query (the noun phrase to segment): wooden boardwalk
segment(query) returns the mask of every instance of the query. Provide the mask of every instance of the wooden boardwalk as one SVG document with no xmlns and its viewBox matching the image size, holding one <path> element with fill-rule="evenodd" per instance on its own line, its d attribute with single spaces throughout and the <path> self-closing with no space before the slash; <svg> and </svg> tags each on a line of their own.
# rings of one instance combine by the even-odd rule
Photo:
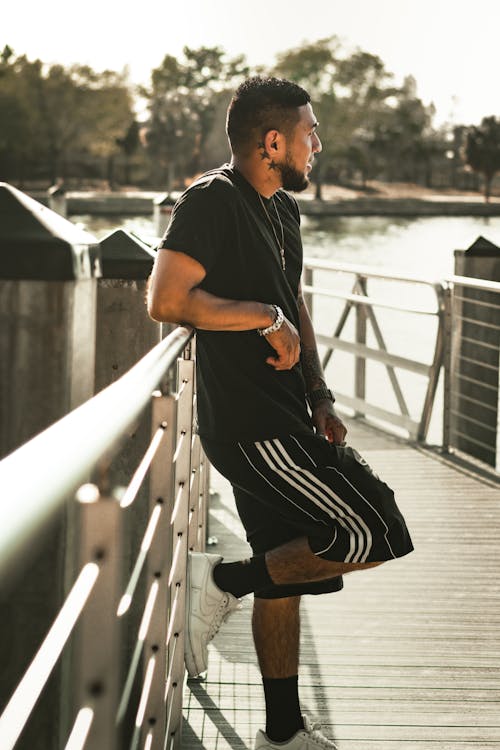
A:
<svg viewBox="0 0 500 750">
<path fill-rule="evenodd" d="M 351 421 L 349 442 L 360 450 L 375 470 L 393 487 L 413 537 L 415 552 L 403 559 L 367 572 L 348 575 L 343 592 L 320 597 L 304 597 L 302 604 L 302 635 L 300 685 L 303 710 L 323 724 L 325 734 L 335 739 L 341 750 L 500 750 L 500 486 L 480 479 L 433 455 Z M 250 632 L 251 597 L 245 599 L 243 611 L 232 618 L 210 646 L 210 661 L 206 681 L 189 681 L 185 691 L 183 750 L 239 750 L 252 747 L 257 729 L 264 726 L 263 695 Z M 248 554 L 228 485 L 216 474 L 212 484 L 221 496 L 212 503 L 210 533 L 220 540 L 211 550 L 234 560 Z"/>
</svg>

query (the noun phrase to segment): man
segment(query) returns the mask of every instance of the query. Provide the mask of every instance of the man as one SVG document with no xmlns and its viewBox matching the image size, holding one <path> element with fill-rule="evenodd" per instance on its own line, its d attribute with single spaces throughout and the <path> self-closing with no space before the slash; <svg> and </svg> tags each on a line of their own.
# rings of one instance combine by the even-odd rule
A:
<svg viewBox="0 0 500 750">
<path fill-rule="evenodd" d="M 298 692 L 299 612 L 300 594 L 340 590 L 344 573 L 373 566 L 412 551 L 411 541 L 391 490 L 377 478 L 355 450 L 345 446 L 346 428 L 334 408 L 334 397 L 327 388 L 317 351 L 313 327 L 301 293 L 302 250 L 297 202 L 286 192 L 306 189 L 315 154 L 322 149 L 308 92 L 288 80 L 256 77 L 245 81 L 237 90 L 228 108 L 227 131 L 232 153 L 232 162 L 199 178 L 179 199 L 158 252 L 149 290 L 149 314 L 156 320 L 189 324 L 197 330 L 198 432 L 209 460 L 233 485 L 237 507 L 254 554 L 250 560 L 226 563 L 216 555 L 192 554 L 189 560 L 186 663 L 190 676 L 199 674 L 207 668 L 207 644 L 244 594 L 254 592 L 253 635 L 263 680 L 266 705 L 266 730 L 257 733 L 256 747 L 295 750 L 335 748 L 301 713 Z"/>
</svg>

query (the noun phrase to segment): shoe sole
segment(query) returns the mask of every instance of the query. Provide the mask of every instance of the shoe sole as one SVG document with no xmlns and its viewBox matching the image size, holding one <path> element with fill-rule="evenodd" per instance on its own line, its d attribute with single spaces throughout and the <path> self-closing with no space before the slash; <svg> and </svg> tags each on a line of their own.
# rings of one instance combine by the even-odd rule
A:
<svg viewBox="0 0 500 750">
<path fill-rule="evenodd" d="M 191 645 L 189 624 L 191 615 L 191 560 L 189 555 L 188 560 L 186 582 L 186 619 L 184 645 L 184 654 L 185 664 L 189 677 L 195 678 L 199 676 L 207 670 L 207 665 L 200 669 L 198 668 L 194 652 Z"/>
</svg>

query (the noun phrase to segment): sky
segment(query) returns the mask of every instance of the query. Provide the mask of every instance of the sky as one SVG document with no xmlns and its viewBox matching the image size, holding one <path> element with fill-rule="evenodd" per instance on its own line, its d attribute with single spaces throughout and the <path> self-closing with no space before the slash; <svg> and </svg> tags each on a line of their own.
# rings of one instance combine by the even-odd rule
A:
<svg viewBox="0 0 500 750">
<path fill-rule="evenodd" d="M 463 3 L 459 0 L 290 0 L 283 2 L 272 0 L 149 0 L 85 0 L 82 4 L 63 0 L 25 0 L 12 3 L 4 0 L 0 30 L 0 48 L 7 44 L 19 54 L 48 63 L 89 64 L 96 70 L 128 68 L 131 83 L 147 83 L 152 69 L 160 64 L 165 54 L 180 55 L 184 46 L 222 46 L 230 56 L 244 53 L 251 65 L 272 64 L 277 53 L 298 45 L 334 35 L 339 36 L 349 51 L 358 47 L 380 56 L 398 84 L 407 75 L 413 75 L 417 82 L 417 93 L 426 104 L 434 103 L 436 110 L 435 124 L 449 123 L 478 124 L 485 115 L 500 115 L 500 0 L 476 0 L 472 3 Z"/>
</svg>

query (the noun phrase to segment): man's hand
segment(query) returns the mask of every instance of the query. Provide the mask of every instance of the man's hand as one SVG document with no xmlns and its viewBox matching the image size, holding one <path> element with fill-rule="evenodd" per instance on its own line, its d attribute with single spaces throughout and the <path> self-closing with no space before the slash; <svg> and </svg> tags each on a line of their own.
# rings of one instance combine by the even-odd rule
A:
<svg viewBox="0 0 500 750">
<path fill-rule="evenodd" d="M 335 411 L 333 403 L 329 400 L 324 400 L 315 405 L 312 411 L 312 420 L 317 434 L 325 437 L 331 444 L 342 445 L 345 441 L 345 437 L 347 433 L 347 428 Z"/>
<path fill-rule="evenodd" d="M 269 344 L 275 349 L 277 356 L 273 357 L 271 356 L 266 359 L 266 362 L 271 365 L 277 370 L 289 370 L 300 360 L 300 338 L 297 330 L 292 323 L 285 318 L 284 322 L 278 330 L 266 336 L 265 337 Z"/>
</svg>

